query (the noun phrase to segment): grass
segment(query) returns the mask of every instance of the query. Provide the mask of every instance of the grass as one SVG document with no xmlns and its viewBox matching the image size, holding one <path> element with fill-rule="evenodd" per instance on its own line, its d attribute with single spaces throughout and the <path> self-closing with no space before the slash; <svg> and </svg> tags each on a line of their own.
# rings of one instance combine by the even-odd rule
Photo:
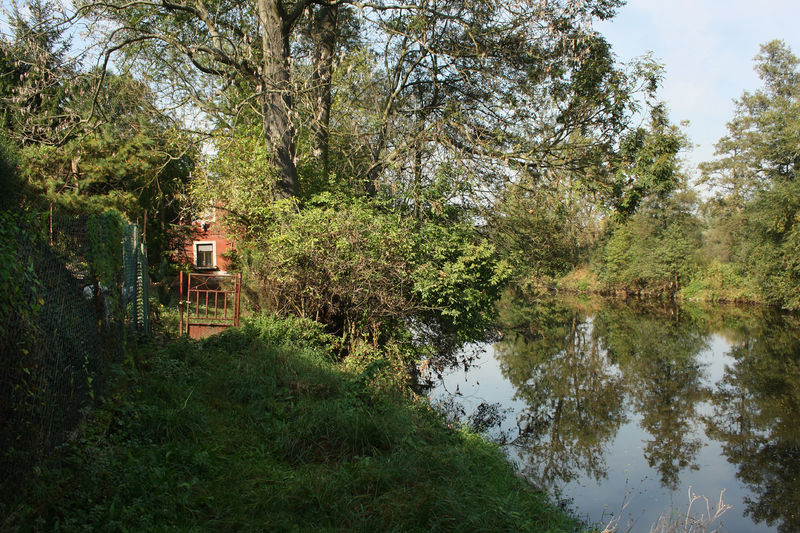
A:
<svg viewBox="0 0 800 533">
<path fill-rule="evenodd" d="M 580 266 L 575 268 L 557 280 L 556 285 L 559 290 L 582 293 L 598 293 L 604 290 L 603 284 L 599 279 L 597 274 L 584 266 Z"/>
<path fill-rule="evenodd" d="M 0 529 L 11 531 L 575 531 L 576 522 L 517 477 L 497 447 L 465 429 L 447 426 L 425 401 L 375 386 L 366 375 L 345 372 L 330 356 L 322 336 L 307 324 L 261 317 L 242 327 L 200 342 L 183 339 L 140 351 L 134 364 L 123 370 L 113 391 L 93 413 L 78 437 L 32 476 L 29 484 L 2 511 Z"/>
<path fill-rule="evenodd" d="M 764 299 L 754 279 L 747 277 L 737 269 L 734 265 L 713 261 L 704 269 L 693 278 L 687 286 L 683 288 L 680 294 L 681 298 L 692 301 L 721 302 L 741 302 L 764 303 Z"/>
<path fill-rule="evenodd" d="M 695 493 L 690 485 L 688 492 L 688 505 L 685 512 L 673 507 L 669 512 L 660 514 L 654 523 L 649 528 L 649 533 L 720 533 L 724 530 L 721 518 L 732 506 L 724 502 L 724 488 L 720 494 L 718 500 L 713 506 L 707 497 Z M 634 524 L 619 524 L 622 514 L 630 503 L 629 494 L 626 494 L 626 499 L 619 514 L 609 521 L 600 533 L 618 533 L 622 531 L 629 533 L 633 530 Z"/>
</svg>

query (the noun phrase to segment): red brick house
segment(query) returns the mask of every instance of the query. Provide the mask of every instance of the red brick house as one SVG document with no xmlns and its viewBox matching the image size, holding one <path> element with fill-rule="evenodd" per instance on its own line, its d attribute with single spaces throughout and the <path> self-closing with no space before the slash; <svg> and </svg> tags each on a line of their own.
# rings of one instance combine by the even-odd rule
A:
<svg viewBox="0 0 800 533">
<path fill-rule="evenodd" d="M 220 273 L 226 273 L 230 268 L 230 260 L 224 255 L 235 248 L 234 242 L 228 238 L 222 225 L 217 218 L 217 208 L 212 208 L 203 212 L 197 220 L 193 220 L 190 225 L 191 229 L 181 248 L 176 251 L 178 261 L 182 264 L 190 264 L 197 272 Z"/>
</svg>

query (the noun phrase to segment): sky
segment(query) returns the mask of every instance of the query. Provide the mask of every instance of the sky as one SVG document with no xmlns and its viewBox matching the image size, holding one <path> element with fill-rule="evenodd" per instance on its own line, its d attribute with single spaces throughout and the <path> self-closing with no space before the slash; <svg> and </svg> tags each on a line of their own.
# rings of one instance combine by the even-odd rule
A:
<svg viewBox="0 0 800 533">
<path fill-rule="evenodd" d="M 597 25 L 596 29 L 606 36 L 620 61 L 626 62 L 649 52 L 665 67 L 665 77 L 660 95 L 669 108 L 673 122 L 690 121 L 684 130 L 696 146 L 684 155 L 690 172 L 699 162 L 712 160 L 716 141 L 726 133 L 725 125 L 733 116 L 734 102 L 744 91 L 757 89 L 760 83 L 753 69 L 753 59 L 762 44 L 774 39 L 783 39 L 796 55 L 800 55 L 800 0 L 647 0 L 628 0 L 627 4 L 619 9 L 616 18 Z M 7 8 L 9 2 L 2 0 L 2 7 Z"/>
<path fill-rule="evenodd" d="M 696 146 L 685 154 L 688 170 L 692 171 L 698 163 L 713 159 L 715 141 L 726 134 L 726 124 L 733 116 L 734 102 L 745 90 L 752 91 L 760 87 L 760 82 L 753 68 L 753 58 L 759 53 L 760 45 L 774 39 L 784 40 L 796 55 L 800 54 L 800 0 L 628 0 L 628 4 L 619 9 L 615 18 L 597 25 L 596 29 L 607 38 L 620 61 L 626 62 L 649 52 L 665 67 L 665 76 L 660 96 L 667 103 L 673 123 L 689 120 L 689 126 L 684 130 Z"/>
</svg>

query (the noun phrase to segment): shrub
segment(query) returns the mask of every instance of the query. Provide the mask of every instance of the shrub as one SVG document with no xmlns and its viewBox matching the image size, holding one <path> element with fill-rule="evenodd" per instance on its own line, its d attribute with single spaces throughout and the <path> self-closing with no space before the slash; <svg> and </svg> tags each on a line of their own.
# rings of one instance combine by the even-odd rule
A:
<svg viewBox="0 0 800 533">
<path fill-rule="evenodd" d="M 762 300 L 755 280 L 744 275 L 740 268 L 731 263 L 724 263 L 714 259 L 709 265 L 698 271 L 691 281 L 680 293 L 681 297 L 688 300 L 709 301 L 720 301 L 733 302 L 748 301 L 757 302 Z"/>
<path fill-rule="evenodd" d="M 340 337 L 342 352 L 358 352 L 366 347 L 376 351 L 379 347 L 402 338 L 410 342 L 414 337 L 406 334 L 412 326 L 417 334 L 434 334 L 460 340 L 474 338 L 482 333 L 492 318 L 492 304 L 507 276 L 507 270 L 497 258 L 493 247 L 477 237 L 473 228 L 463 225 L 444 225 L 407 218 L 384 209 L 376 202 L 359 199 L 342 199 L 324 193 L 316 197 L 300 211 L 287 204 L 274 204 L 264 224 L 251 230 L 238 246 L 237 266 L 244 274 L 244 292 L 256 310 L 270 310 L 282 315 L 294 315 L 326 324 L 328 332 Z"/>
</svg>

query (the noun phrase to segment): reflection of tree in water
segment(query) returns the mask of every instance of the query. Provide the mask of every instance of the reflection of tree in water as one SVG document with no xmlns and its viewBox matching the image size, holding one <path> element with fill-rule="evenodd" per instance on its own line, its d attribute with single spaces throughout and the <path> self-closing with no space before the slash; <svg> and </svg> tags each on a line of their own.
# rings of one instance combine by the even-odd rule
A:
<svg viewBox="0 0 800 533">
<path fill-rule="evenodd" d="M 503 373 L 517 389 L 516 396 L 528 405 L 517 421 L 521 432 L 515 442 L 522 448 L 526 471 L 546 485 L 562 484 L 583 475 L 599 479 L 606 475 L 604 446 L 614 438 L 625 417 L 626 394 L 649 437 L 644 445 L 644 456 L 667 488 L 676 488 L 681 471 L 694 467 L 701 442 L 695 435 L 699 403 L 710 398 L 715 412 L 705 420 L 707 437 L 722 441 L 725 456 L 739 468 L 737 476 L 753 494 L 746 502 L 748 514 L 755 520 L 778 526 L 780 532 L 800 531 L 800 384 L 800 322 L 796 319 L 755 317 L 752 313 L 715 315 L 693 309 L 693 318 L 683 311 L 604 307 L 590 321 L 575 307 L 548 301 L 531 304 L 507 298 L 501 305 L 501 326 L 506 338 L 495 347 Z M 707 346 L 706 332 L 721 330 L 736 343 L 729 355 L 736 360 L 712 394 L 703 384 L 703 372 L 697 356 Z"/>
<path fill-rule="evenodd" d="M 753 498 L 746 498 L 747 513 L 756 521 L 765 521 L 770 525 L 777 525 L 780 532 L 800 531 L 800 433 L 800 324 L 797 320 L 784 317 L 773 317 L 767 321 L 759 322 L 756 328 L 746 329 L 743 341 L 736 345 L 729 354 L 736 362 L 727 369 L 713 396 L 714 413 L 708 420 L 708 436 L 723 442 L 723 450 L 729 461 L 738 466 L 737 476 L 753 492 Z"/>
<path fill-rule="evenodd" d="M 623 374 L 634 408 L 642 416 L 640 426 L 652 437 L 645 442 L 644 455 L 650 466 L 659 472 L 661 483 L 670 490 L 677 488 L 680 472 L 687 468 L 698 469 L 694 459 L 702 445 L 701 439 L 693 437 L 698 405 L 709 393 L 702 383 L 703 373 L 696 357 L 707 345 L 704 335 L 693 322 L 675 310 L 664 316 L 658 313 L 641 313 L 627 307 L 618 309 L 608 308 L 597 315 L 595 335 L 601 338 L 611 360 L 618 364 Z"/>
<path fill-rule="evenodd" d="M 598 479 L 606 476 L 604 445 L 614 437 L 624 419 L 622 407 L 623 391 L 619 375 L 613 371 L 591 334 L 591 326 L 578 312 L 553 302 L 541 303 L 535 306 L 506 301 L 500 309 L 506 338 L 495 346 L 503 374 L 517 389 L 515 397 L 525 401 L 527 407 L 518 417 L 519 434 L 514 443 L 522 449 L 528 463 L 524 468 L 534 479 L 547 485 L 568 482 L 577 476 L 588 475 Z"/>
</svg>

